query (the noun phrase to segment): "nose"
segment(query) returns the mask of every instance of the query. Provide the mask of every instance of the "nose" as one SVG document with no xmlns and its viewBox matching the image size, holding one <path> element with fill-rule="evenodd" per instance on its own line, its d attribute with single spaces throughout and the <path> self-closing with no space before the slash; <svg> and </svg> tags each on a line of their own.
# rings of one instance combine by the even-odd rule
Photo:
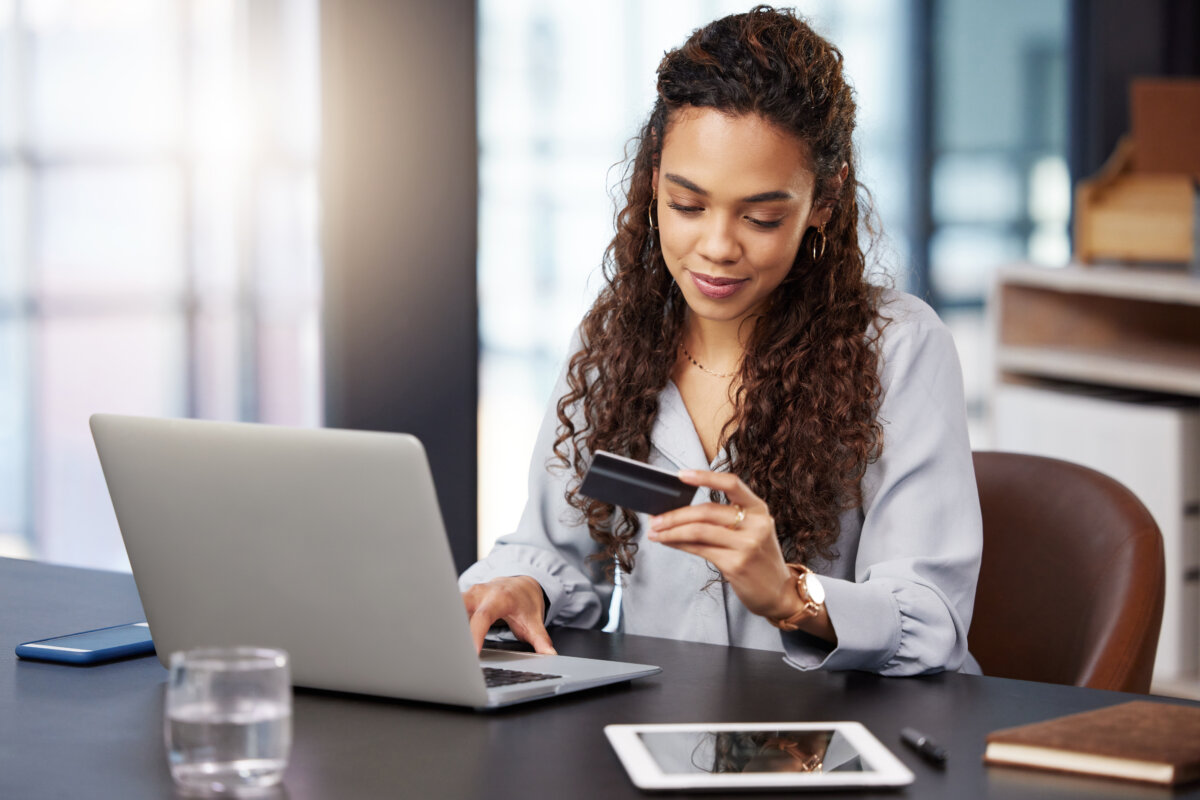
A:
<svg viewBox="0 0 1200 800">
<path fill-rule="evenodd" d="M 698 243 L 697 252 L 706 259 L 715 263 L 731 263 L 737 261 L 741 254 L 741 247 L 736 237 L 733 222 L 722 215 L 713 214 L 706 222 L 708 223 Z"/>
</svg>

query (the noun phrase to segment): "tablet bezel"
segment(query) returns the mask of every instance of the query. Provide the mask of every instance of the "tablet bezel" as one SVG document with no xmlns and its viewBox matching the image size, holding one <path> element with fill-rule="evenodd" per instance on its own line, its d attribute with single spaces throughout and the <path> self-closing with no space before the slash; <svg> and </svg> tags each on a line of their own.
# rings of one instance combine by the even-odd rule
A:
<svg viewBox="0 0 1200 800">
<path fill-rule="evenodd" d="M 866 787 L 898 787 L 912 784 L 914 774 L 861 723 L 850 721 L 829 722 L 789 722 L 612 724 L 604 727 L 605 734 L 633 782 L 639 789 L 658 790 L 714 789 L 824 789 Z M 870 769 L 864 772 L 828 773 L 702 773 L 684 774 L 664 773 L 639 736 L 641 733 L 749 731 L 754 730 L 805 731 L 820 730 L 842 733 L 857 750 Z"/>
</svg>

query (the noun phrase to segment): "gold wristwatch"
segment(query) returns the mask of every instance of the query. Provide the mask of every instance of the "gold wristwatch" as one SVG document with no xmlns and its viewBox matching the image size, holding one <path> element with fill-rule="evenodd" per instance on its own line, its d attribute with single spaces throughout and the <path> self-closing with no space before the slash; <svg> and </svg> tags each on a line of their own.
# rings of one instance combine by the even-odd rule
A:
<svg viewBox="0 0 1200 800">
<path fill-rule="evenodd" d="M 817 575 L 807 567 L 801 564 L 790 563 L 786 565 L 796 577 L 796 590 L 802 604 L 801 609 L 791 616 L 785 619 L 768 619 L 772 624 L 783 631 L 790 632 L 799 629 L 801 621 L 818 615 L 825 601 L 825 591 Z"/>
</svg>

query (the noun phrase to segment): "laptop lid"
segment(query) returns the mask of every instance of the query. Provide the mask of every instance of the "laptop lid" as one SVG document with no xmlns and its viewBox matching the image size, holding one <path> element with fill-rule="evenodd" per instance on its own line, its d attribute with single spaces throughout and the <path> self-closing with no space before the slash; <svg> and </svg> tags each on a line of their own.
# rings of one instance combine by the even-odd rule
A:
<svg viewBox="0 0 1200 800">
<path fill-rule="evenodd" d="M 160 660 L 166 665 L 170 652 L 200 646 L 251 645 L 283 648 L 289 652 L 296 685 L 478 707 L 504 705 L 658 672 L 653 666 L 486 651 L 488 666 L 557 674 L 557 679 L 487 690 L 471 637 L 424 448 L 412 435 L 96 414 L 90 424 L 133 573 Z"/>
</svg>

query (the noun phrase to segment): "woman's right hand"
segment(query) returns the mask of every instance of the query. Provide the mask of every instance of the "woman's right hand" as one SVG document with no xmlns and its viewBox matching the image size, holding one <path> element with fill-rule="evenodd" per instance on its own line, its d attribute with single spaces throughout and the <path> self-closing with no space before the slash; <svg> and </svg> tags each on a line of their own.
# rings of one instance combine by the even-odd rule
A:
<svg viewBox="0 0 1200 800">
<path fill-rule="evenodd" d="M 533 646 L 535 652 L 545 654 L 557 654 L 544 625 L 545 603 L 542 588 L 535 578 L 527 576 L 498 577 L 490 581 L 472 586 L 462 595 L 469 619 L 471 632 L 477 651 L 482 649 L 487 632 L 496 621 L 503 620 L 517 637 Z"/>
</svg>

